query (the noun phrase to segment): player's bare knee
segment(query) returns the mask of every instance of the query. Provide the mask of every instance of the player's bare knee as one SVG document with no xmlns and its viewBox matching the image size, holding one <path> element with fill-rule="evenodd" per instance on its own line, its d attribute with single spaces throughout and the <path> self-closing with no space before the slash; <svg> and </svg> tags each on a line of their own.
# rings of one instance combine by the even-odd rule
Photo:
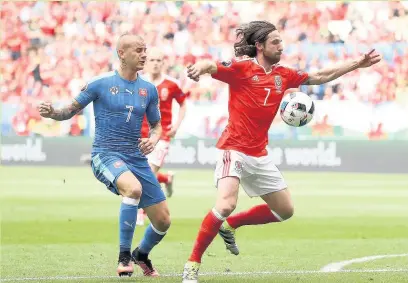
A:
<svg viewBox="0 0 408 283">
<path fill-rule="evenodd" d="M 140 182 L 138 180 L 130 171 L 127 171 L 122 174 L 121 174 L 116 182 L 116 184 L 120 194 L 124 197 L 126 197 L 138 200 L 141 198 L 142 191 L 142 187 Z"/>
<path fill-rule="evenodd" d="M 291 218 L 294 214 L 294 208 L 293 204 L 288 206 L 287 206 L 283 213 L 282 213 L 281 217 L 283 220 L 287 220 Z"/>
<path fill-rule="evenodd" d="M 152 223 L 155 228 L 160 231 L 164 232 L 168 230 L 170 228 L 171 224 L 171 219 L 169 213 L 163 212 L 164 213 L 157 214 L 153 220 L 152 218 Z"/>
<path fill-rule="evenodd" d="M 280 218 L 281 221 L 284 221 L 289 219 L 293 216 L 294 212 L 294 207 L 292 203 L 290 203 L 284 206 L 279 208 L 279 210 L 272 210 L 276 217 Z"/>
<path fill-rule="evenodd" d="M 130 185 L 124 186 L 122 194 L 122 196 L 138 200 L 139 199 L 141 198 L 142 193 L 142 189 L 140 185 L 136 184 L 128 184 Z"/>
<path fill-rule="evenodd" d="M 230 201 L 226 201 L 220 205 L 216 205 L 216 209 L 223 217 L 227 217 L 235 210 L 236 206 L 236 202 Z"/>
<path fill-rule="evenodd" d="M 158 220 L 156 226 L 157 224 L 157 229 L 158 229 L 163 232 L 168 230 L 170 228 L 171 224 L 171 220 L 169 215 L 162 217 L 159 219 Z"/>
<path fill-rule="evenodd" d="M 239 180 L 235 178 L 226 178 L 219 181 L 218 194 L 216 203 L 215 208 L 223 217 L 227 217 L 235 210 L 237 202 L 238 196 Z"/>
</svg>

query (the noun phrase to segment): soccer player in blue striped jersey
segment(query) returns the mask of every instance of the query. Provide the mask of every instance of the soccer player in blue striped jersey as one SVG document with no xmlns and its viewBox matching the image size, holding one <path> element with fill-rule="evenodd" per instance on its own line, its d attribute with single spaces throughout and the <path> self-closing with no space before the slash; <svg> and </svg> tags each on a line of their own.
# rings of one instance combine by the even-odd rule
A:
<svg viewBox="0 0 408 283">
<path fill-rule="evenodd" d="M 158 272 L 153 266 L 148 256 L 153 247 L 163 239 L 170 225 L 169 211 L 165 196 L 155 176 L 149 166 L 146 155 L 152 152 L 161 135 L 161 126 L 158 94 L 154 85 L 144 80 L 138 75 L 138 71 L 143 69 L 146 58 L 146 46 L 143 39 L 137 35 L 125 34 L 119 37 L 117 45 L 117 53 L 120 60 L 120 69 L 103 74 L 89 81 L 69 106 L 59 109 L 55 109 L 50 102 L 42 102 L 38 107 L 41 116 L 60 121 L 69 119 L 79 112 L 91 102 L 93 102 L 96 128 L 92 151 L 92 169 L 96 178 L 105 185 L 111 192 L 122 196 L 119 217 L 119 230 L 120 248 L 117 272 L 118 276 L 131 276 L 134 270 L 132 261 L 141 267 L 145 276 L 158 276 Z M 151 222 L 145 232 L 144 237 L 138 247 L 131 253 L 131 248 L 133 236 L 136 225 L 138 208 L 144 208 Z M 141 126 L 145 113 L 151 128 L 149 138 L 141 138 Z"/>
</svg>

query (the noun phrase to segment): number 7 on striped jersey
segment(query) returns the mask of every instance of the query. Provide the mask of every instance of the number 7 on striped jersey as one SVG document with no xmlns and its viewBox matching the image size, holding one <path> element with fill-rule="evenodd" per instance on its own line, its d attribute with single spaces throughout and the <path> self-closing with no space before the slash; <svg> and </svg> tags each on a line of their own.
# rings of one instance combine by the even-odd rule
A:
<svg viewBox="0 0 408 283">
<path fill-rule="evenodd" d="M 130 105 L 126 105 L 126 109 L 129 109 L 128 115 L 126 121 L 127 122 L 129 122 L 131 117 L 132 112 L 134 107 Z"/>
</svg>

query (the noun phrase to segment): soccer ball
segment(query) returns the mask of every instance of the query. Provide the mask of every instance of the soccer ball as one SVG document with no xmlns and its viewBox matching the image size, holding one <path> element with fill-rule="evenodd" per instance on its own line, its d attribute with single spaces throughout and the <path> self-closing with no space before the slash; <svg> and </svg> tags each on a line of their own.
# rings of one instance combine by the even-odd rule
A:
<svg viewBox="0 0 408 283">
<path fill-rule="evenodd" d="M 312 120 L 315 108 L 313 100 L 306 94 L 302 92 L 296 91 L 298 92 L 287 93 L 283 98 L 280 105 L 280 114 L 283 121 L 287 124 L 294 127 L 300 127 L 305 125 Z"/>
</svg>

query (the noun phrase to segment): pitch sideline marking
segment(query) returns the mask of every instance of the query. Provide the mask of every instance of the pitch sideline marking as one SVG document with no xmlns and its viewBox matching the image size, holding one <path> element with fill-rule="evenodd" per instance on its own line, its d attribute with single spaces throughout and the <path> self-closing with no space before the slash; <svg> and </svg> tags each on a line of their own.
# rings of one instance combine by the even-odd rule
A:
<svg viewBox="0 0 408 283">
<path fill-rule="evenodd" d="M 198 274 L 201 276 L 229 276 L 252 275 L 293 275 L 300 274 L 298 275 L 313 274 L 317 274 L 328 273 L 324 271 L 308 270 L 290 270 L 288 271 L 270 271 L 248 272 L 208 272 Z M 120 278 L 116 276 L 57 276 L 53 277 L 24 277 L 8 278 L 0 279 L 0 282 L 23 281 L 39 281 L 62 280 L 69 280 L 102 279 L 116 279 L 120 280 Z M 345 273 L 389 273 L 393 272 L 400 273 L 408 273 L 408 269 L 359 269 L 355 270 L 346 270 L 332 271 L 330 272 Z M 167 274 L 159 275 L 162 277 L 180 277 L 181 279 L 182 274 L 170 273 L 172 274 Z M 135 275 L 131 277 L 133 278 L 144 277 L 141 275 Z"/>
<path fill-rule="evenodd" d="M 320 269 L 321 272 L 339 272 L 343 270 L 343 268 L 349 265 L 356 263 L 360 263 L 377 260 L 379 259 L 388 258 L 401 257 L 408 256 L 408 253 L 404 254 L 401 254 L 385 255 L 365 256 L 367 257 L 356 258 L 349 260 L 338 262 L 331 263 L 325 266 Z"/>
</svg>

